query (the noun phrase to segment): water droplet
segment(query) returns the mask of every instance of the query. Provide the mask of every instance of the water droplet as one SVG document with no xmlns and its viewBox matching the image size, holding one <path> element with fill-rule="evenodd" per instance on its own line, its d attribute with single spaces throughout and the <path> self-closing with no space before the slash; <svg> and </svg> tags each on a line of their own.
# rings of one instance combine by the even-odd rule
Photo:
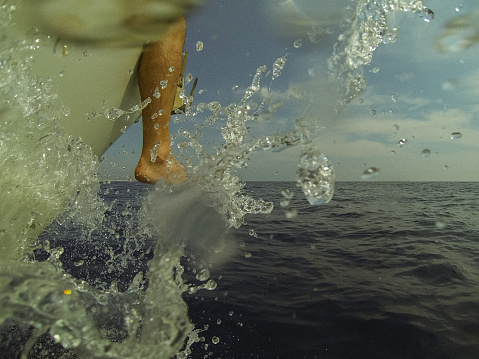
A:
<svg viewBox="0 0 479 359">
<path fill-rule="evenodd" d="M 155 123 L 153 127 L 154 127 L 155 131 L 156 130 L 159 128 L 159 124 L 157 123 Z M 155 113 L 157 117 L 159 115 Z"/>
<path fill-rule="evenodd" d="M 424 149 L 421 153 L 421 156 L 425 158 L 429 157 L 431 153 L 432 152 L 428 149 Z"/>
<path fill-rule="evenodd" d="M 435 227 L 439 229 L 443 229 L 445 228 L 447 224 L 446 220 L 442 217 L 438 217 L 435 222 Z"/>
<path fill-rule="evenodd" d="M 284 199 L 280 201 L 280 206 L 283 207 L 287 207 L 289 204 L 290 203 L 289 200 L 285 199 Z"/>
<path fill-rule="evenodd" d="M 393 102 L 397 102 L 399 98 L 398 97 L 396 94 L 393 94 L 391 97 L 391 98 Z"/>
<path fill-rule="evenodd" d="M 200 52 L 201 51 L 203 50 L 203 42 L 199 41 L 197 41 L 196 46 L 196 51 Z"/>
<path fill-rule="evenodd" d="M 161 89 L 165 89 L 167 87 L 168 81 L 169 80 L 164 80 L 160 81 L 160 83 Z"/>
<path fill-rule="evenodd" d="M 221 319 L 217 319 L 217 323 L 218 325 L 222 323 L 222 320 Z"/>
<path fill-rule="evenodd" d="M 153 95 L 155 98 L 159 98 L 161 95 L 160 91 L 159 90 L 157 86 L 154 91 Z"/>
<path fill-rule="evenodd" d="M 299 39 L 295 41 L 294 42 L 293 46 L 296 48 L 300 48 L 302 45 L 302 39 Z"/>
<path fill-rule="evenodd" d="M 60 77 L 63 77 L 64 73 L 64 70 L 61 70 L 59 74 Z"/>
<path fill-rule="evenodd" d="M 229 311 L 228 315 L 231 316 L 235 313 L 233 311 Z"/>
<path fill-rule="evenodd" d="M 232 88 L 233 91 L 237 91 L 239 87 L 238 85 L 234 85 Z"/>
<path fill-rule="evenodd" d="M 429 22 L 433 20 L 434 18 L 434 12 L 431 10 L 427 8 L 426 8 L 421 12 L 420 11 L 419 16 L 423 18 L 424 21 Z"/>
<path fill-rule="evenodd" d="M 374 109 L 372 111 L 371 109 L 371 114 L 374 115 L 375 115 L 377 111 Z"/>
<path fill-rule="evenodd" d="M 297 176 L 297 185 L 301 187 L 308 201 L 312 205 L 319 205 L 327 203 L 331 200 L 334 192 L 334 187 L 335 173 L 332 165 L 326 157 L 317 150 L 313 148 L 308 148 L 303 151 L 298 165 Z"/>
<path fill-rule="evenodd" d="M 281 72 L 281 69 L 282 71 L 284 67 L 286 62 L 286 56 L 282 56 L 278 58 L 277 58 L 273 64 L 273 71 L 272 80 L 273 80 L 280 76 Z"/>
<path fill-rule="evenodd" d="M 249 230 L 249 235 L 254 237 L 257 238 L 258 236 L 256 232 L 252 229 Z"/>
<path fill-rule="evenodd" d="M 294 208 L 286 211 L 285 212 L 285 217 L 289 219 L 291 219 L 297 217 L 298 215 L 297 209 Z"/>
<path fill-rule="evenodd" d="M 207 281 L 210 277 L 210 271 L 207 269 L 202 269 L 198 274 L 197 272 L 196 278 L 197 280 L 202 281 Z"/>
<path fill-rule="evenodd" d="M 84 265 L 84 260 L 80 260 L 76 262 L 74 262 L 74 266 L 80 266 Z"/>
<path fill-rule="evenodd" d="M 380 169 L 376 167 L 370 167 L 364 171 L 361 177 L 365 180 L 370 180 L 379 175 Z"/>
<path fill-rule="evenodd" d="M 311 32 L 308 33 L 308 37 L 311 43 L 316 44 L 318 44 L 320 41 L 322 36 L 318 28 L 314 27 L 313 27 Z"/>
<path fill-rule="evenodd" d="M 445 91 L 452 91 L 456 90 L 456 89 L 458 85 L 458 81 L 453 79 L 445 81 L 441 85 L 441 89 Z"/>
<path fill-rule="evenodd" d="M 215 336 L 213 337 L 212 338 L 212 343 L 214 344 L 218 344 L 220 341 L 219 337 Z"/>
<path fill-rule="evenodd" d="M 380 69 L 378 68 L 380 67 L 374 67 L 372 70 L 372 72 L 376 74 L 377 73 L 378 73 Z"/>
<path fill-rule="evenodd" d="M 252 257 L 252 254 L 249 252 L 245 252 L 244 254 L 244 258 L 248 259 Z"/>
<path fill-rule="evenodd" d="M 452 140 L 461 138 L 462 137 L 462 133 L 460 132 L 452 132 L 450 136 L 450 137 Z"/>
<path fill-rule="evenodd" d="M 403 138 L 399 140 L 397 145 L 398 147 L 402 147 L 407 143 L 407 139 Z"/>
<path fill-rule="evenodd" d="M 173 67 L 172 65 L 169 69 L 169 72 L 173 72 L 175 69 L 174 65 Z"/>
<path fill-rule="evenodd" d="M 287 189 L 283 190 L 282 189 L 281 193 L 284 198 L 289 200 L 293 198 L 294 194 L 293 192 Z"/>
<path fill-rule="evenodd" d="M 213 280 L 209 279 L 207 283 L 206 283 L 204 288 L 208 290 L 212 290 L 216 289 L 217 285 L 217 283 Z"/>
</svg>

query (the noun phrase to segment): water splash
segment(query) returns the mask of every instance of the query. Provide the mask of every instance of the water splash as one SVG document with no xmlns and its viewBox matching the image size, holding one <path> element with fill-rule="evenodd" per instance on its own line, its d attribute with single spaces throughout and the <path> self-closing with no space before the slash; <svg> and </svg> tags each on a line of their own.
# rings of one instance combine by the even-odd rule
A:
<svg viewBox="0 0 479 359">
<path fill-rule="evenodd" d="M 361 93 L 366 87 L 366 80 L 363 67 L 371 63 L 373 54 L 377 47 L 382 43 L 387 44 L 396 42 L 398 35 L 398 28 L 388 28 L 387 15 L 392 12 L 397 11 L 412 12 L 421 15 L 430 20 L 433 12 L 424 5 L 422 0 L 390 0 L 380 1 L 359 0 L 357 7 L 347 16 L 351 26 L 338 37 L 338 41 L 334 47 L 334 51 L 328 62 L 329 69 L 332 77 L 343 83 L 342 98 L 339 103 L 339 107 L 344 106 Z"/>
<path fill-rule="evenodd" d="M 312 205 L 319 205 L 327 203 L 331 200 L 334 192 L 335 173 L 332 165 L 324 155 L 316 149 L 311 147 L 308 147 L 303 150 L 298 166 L 297 175 L 297 185 L 302 188 L 308 202 Z"/>
</svg>

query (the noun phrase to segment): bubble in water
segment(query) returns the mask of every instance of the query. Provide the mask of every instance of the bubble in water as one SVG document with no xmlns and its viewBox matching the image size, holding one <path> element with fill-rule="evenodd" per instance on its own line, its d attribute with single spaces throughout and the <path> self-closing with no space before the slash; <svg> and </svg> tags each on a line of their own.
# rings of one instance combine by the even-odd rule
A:
<svg viewBox="0 0 479 359">
<path fill-rule="evenodd" d="M 212 339 L 212 343 L 214 344 L 218 344 L 220 342 L 220 338 L 216 336 L 215 335 Z"/>
<path fill-rule="evenodd" d="M 421 156 L 425 158 L 429 157 L 431 153 L 432 152 L 428 149 L 424 149 L 421 153 Z"/>
<path fill-rule="evenodd" d="M 199 52 L 203 50 L 203 42 L 201 41 L 197 41 L 196 46 L 196 51 L 198 51 Z"/>
<path fill-rule="evenodd" d="M 452 132 L 450 136 L 450 137 L 452 140 L 461 138 L 462 137 L 462 133 L 460 132 Z"/>
<path fill-rule="evenodd" d="M 397 145 L 398 147 L 402 147 L 407 143 L 407 139 L 403 138 L 399 140 Z"/>
<path fill-rule="evenodd" d="M 362 176 L 361 176 L 363 180 L 370 180 L 379 175 L 380 169 L 376 167 L 370 167 L 363 172 Z"/>
<path fill-rule="evenodd" d="M 295 41 L 294 42 L 293 46 L 296 48 L 300 48 L 302 45 L 302 39 L 299 39 Z"/>
<path fill-rule="evenodd" d="M 210 277 L 210 271 L 207 269 L 202 269 L 198 274 L 197 272 L 196 278 L 197 280 L 202 281 L 207 281 Z"/>
<path fill-rule="evenodd" d="M 321 205 L 329 202 L 333 196 L 334 188 L 335 173 L 332 165 L 324 155 L 314 148 L 307 148 L 302 152 L 297 171 L 297 185 L 302 188 L 308 202 L 312 205 Z"/>
</svg>

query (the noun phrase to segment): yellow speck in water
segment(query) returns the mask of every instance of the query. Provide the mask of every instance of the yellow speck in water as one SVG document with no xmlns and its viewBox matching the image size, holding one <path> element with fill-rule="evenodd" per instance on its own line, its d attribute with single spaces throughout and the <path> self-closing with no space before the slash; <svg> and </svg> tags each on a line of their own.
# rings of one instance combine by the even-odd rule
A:
<svg viewBox="0 0 479 359">
<path fill-rule="evenodd" d="M 69 295 L 72 293 L 71 289 L 65 289 L 64 292 L 64 294 Z"/>
</svg>

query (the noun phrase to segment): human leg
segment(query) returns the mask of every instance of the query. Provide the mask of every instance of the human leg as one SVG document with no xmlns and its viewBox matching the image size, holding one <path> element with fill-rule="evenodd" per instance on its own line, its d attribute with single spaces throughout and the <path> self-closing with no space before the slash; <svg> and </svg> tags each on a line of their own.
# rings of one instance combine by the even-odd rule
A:
<svg viewBox="0 0 479 359">
<path fill-rule="evenodd" d="M 172 26 L 172 30 L 157 42 L 146 44 L 139 65 L 139 85 L 142 102 L 149 97 L 152 101 L 142 110 L 143 134 L 143 147 L 139 162 L 135 170 L 135 178 L 139 181 L 145 183 L 154 183 L 163 178 L 167 183 L 182 183 L 186 177 L 183 169 L 171 153 L 170 132 L 169 128 L 171 112 L 177 90 L 177 86 L 180 74 L 182 61 L 182 54 L 186 30 L 186 21 L 182 18 Z"/>
</svg>

